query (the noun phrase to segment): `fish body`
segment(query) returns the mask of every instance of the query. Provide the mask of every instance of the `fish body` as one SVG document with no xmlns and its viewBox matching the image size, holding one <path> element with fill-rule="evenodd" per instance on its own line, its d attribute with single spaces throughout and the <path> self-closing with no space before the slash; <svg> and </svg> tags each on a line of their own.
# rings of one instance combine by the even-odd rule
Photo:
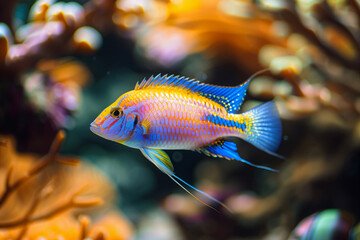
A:
<svg viewBox="0 0 360 240">
<path fill-rule="evenodd" d="M 235 87 L 221 87 L 200 83 L 194 80 L 182 77 L 166 76 L 159 75 L 142 81 L 136 85 L 135 89 L 122 95 L 112 104 L 108 107 L 95 119 L 90 128 L 95 134 L 105 138 L 131 147 L 140 149 L 144 156 L 157 166 L 161 170 L 187 191 L 178 181 L 183 183 L 216 201 L 216 200 L 185 182 L 173 173 L 173 167 L 170 159 L 162 149 L 181 149 L 196 150 L 211 156 L 238 160 L 259 168 L 274 170 L 268 167 L 255 165 L 243 159 L 238 155 L 235 143 L 228 141 L 226 137 L 239 137 L 251 143 L 264 151 L 272 153 L 278 148 L 281 140 L 281 123 L 276 106 L 273 102 L 268 102 L 258 106 L 242 114 L 237 114 L 246 94 L 246 90 L 251 78 L 242 85 Z"/>
<path fill-rule="evenodd" d="M 152 88 L 154 89 L 144 89 L 130 92 L 123 97 L 120 104 L 116 105 L 126 111 L 126 106 L 131 106 L 131 112 L 136 113 L 142 121 L 144 127 L 143 131 L 138 131 L 129 138 L 125 140 L 119 140 L 119 142 L 130 147 L 137 148 L 141 148 L 145 147 L 155 149 L 183 149 L 196 150 L 213 142 L 220 137 L 231 136 L 240 136 L 245 137 L 245 129 L 251 131 L 251 119 L 242 115 L 229 114 L 224 107 L 217 103 L 197 94 L 181 89 L 177 91 L 170 91 L 173 89 Z M 214 118 L 218 122 L 212 121 Z"/>
</svg>

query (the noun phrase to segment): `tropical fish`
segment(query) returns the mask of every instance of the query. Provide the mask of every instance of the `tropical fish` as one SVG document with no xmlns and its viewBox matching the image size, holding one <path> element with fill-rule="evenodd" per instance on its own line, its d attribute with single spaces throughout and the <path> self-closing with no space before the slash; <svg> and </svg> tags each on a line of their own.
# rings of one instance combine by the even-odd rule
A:
<svg viewBox="0 0 360 240">
<path fill-rule="evenodd" d="M 211 156 L 237 160 L 259 168 L 276 171 L 268 167 L 256 165 L 241 158 L 237 152 L 236 144 L 226 139 L 226 137 L 238 137 L 247 141 L 264 151 L 274 154 L 281 141 L 281 123 L 275 103 L 271 101 L 260 105 L 242 114 L 236 114 L 244 100 L 248 84 L 252 78 L 267 70 L 263 70 L 250 77 L 245 83 L 235 87 L 222 87 L 201 83 L 193 79 L 178 76 L 158 75 L 136 84 L 135 89 L 122 95 L 113 103 L 102 111 L 98 117 L 91 123 L 90 130 L 103 138 L 117 142 L 133 148 L 139 148 L 145 157 L 186 191 L 194 197 L 181 183 L 182 183 L 211 199 L 219 203 L 219 201 L 190 185 L 174 174 L 174 169 L 170 159 L 163 149 L 181 149 L 196 150 Z"/>
</svg>

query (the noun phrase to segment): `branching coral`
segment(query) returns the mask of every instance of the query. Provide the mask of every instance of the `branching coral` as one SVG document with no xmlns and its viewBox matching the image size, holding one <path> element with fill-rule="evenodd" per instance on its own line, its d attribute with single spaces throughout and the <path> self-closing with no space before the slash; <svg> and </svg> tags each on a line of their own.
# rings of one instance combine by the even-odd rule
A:
<svg viewBox="0 0 360 240">
<path fill-rule="evenodd" d="M 50 228 L 52 223 L 56 226 L 61 222 L 76 221 L 73 216 L 73 209 L 89 208 L 94 210 L 94 207 L 102 203 L 102 198 L 92 196 L 85 192 L 91 181 L 83 182 L 81 187 L 73 184 L 77 182 L 74 178 L 71 181 L 72 185 L 67 185 L 67 181 L 59 181 L 59 177 L 64 177 L 61 168 L 58 166 L 65 165 L 76 166 L 80 163 L 78 159 L 57 156 L 65 136 L 64 132 L 60 131 L 57 135 L 52 145 L 48 154 L 28 167 L 25 174 L 20 174 L 20 176 L 14 177 L 15 170 L 18 176 L 23 167 L 18 161 L 22 158 L 7 151 L 1 153 L 2 165 L 8 166 L 4 177 L 4 190 L 2 191 L 0 203 L 0 230 L 0 236 L 4 236 L 6 239 L 12 237 L 20 239 L 26 236 L 32 238 L 41 233 L 45 237 L 51 237 L 45 234 L 54 234 L 54 231 L 46 233 L 45 229 L 34 228 L 31 226 L 44 224 Z M 125 233 L 114 232 L 113 229 L 104 226 L 101 231 L 95 229 L 92 233 L 96 239 L 108 239 L 116 236 L 121 237 L 128 236 L 131 232 L 129 224 L 118 215 L 110 214 L 107 218 L 113 218 L 118 219 L 112 224 L 119 224 L 119 228 L 123 229 Z M 70 232 L 67 234 L 84 235 L 88 235 L 89 230 L 85 231 L 83 227 L 74 228 L 74 232 Z M 102 186 L 103 191 L 96 194 L 105 196 L 108 187 Z M 60 235 L 66 230 L 60 227 L 56 233 Z M 6 140 L 6 146 L 0 146 L 3 148 L 9 148 L 10 141 Z M 47 171 L 55 167 L 58 163 L 57 171 Z M 103 184 L 102 181 L 97 180 L 98 184 Z M 11 156 L 9 160 L 3 158 Z M 96 185 L 92 185 L 92 188 L 96 189 Z M 111 200 L 108 194 L 106 199 Z"/>
<path fill-rule="evenodd" d="M 70 3 L 57 2 L 53 4 L 53 1 L 37 1 L 34 5 L 30 14 L 30 23 L 19 28 L 14 37 L 7 35 L 2 36 L 6 41 L 0 46 L 5 55 L 5 59 L 2 60 L 8 70 L 14 70 L 21 72 L 34 66 L 40 60 L 44 58 L 53 58 L 78 50 L 87 52 L 95 50 L 101 45 L 102 41 L 101 35 L 94 29 L 86 26 L 86 15 L 91 9 L 85 11 L 82 6 L 74 2 Z M 14 38 L 17 44 L 11 43 Z"/>
<path fill-rule="evenodd" d="M 325 53 L 327 56 L 331 57 L 333 61 L 337 62 L 341 65 L 359 72 L 360 58 L 360 43 L 356 36 L 360 29 L 357 27 L 352 28 L 341 19 L 341 21 L 327 1 L 321 1 L 317 3 L 302 3 L 296 4 L 295 1 L 286 1 L 281 9 L 273 11 L 275 18 L 279 17 L 289 24 L 291 28 L 294 32 L 299 33 Z M 307 13 L 311 12 L 314 18 L 309 21 L 313 21 L 316 19 L 318 22 L 318 28 L 316 32 L 302 19 L 306 18 L 306 8 L 309 9 Z M 340 6 L 344 9 L 348 7 L 353 10 L 354 13 L 358 13 L 359 5 L 354 1 L 344 1 L 344 6 Z M 360 15 L 355 15 L 356 21 L 359 21 Z M 329 37 L 330 31 L 333 31 L 334 37 Z M 295 9 L 300 8 L 298 11 Z"/>
<path fill-rule="evenodd" d="M 273 45 L 266 46 L 259 52 L 259 58 L 264 66 L 270 66 L 273 72 L 282 76 L 293 88 L 284 99 L 287 105 L 283 107 L 284 118 L 310 114 L 324 107 L 332 109 L 342 114 L 359 115 L 358 98 L 360 92 L 359 75 L 360 43 L 356 36 L 359 35 L 360 29 L 356 23 L 360 18 L 358 13 L 359 5 L 353 1 L 342 1 L 338 3 L 327 1 L 304 2 L 300 1 L 281 1 L 280 6 L 265 5 L 266 1 L 259 5 L 264 12 L 270 13 L 273 18 L 283 22 L 290 28 L 285 48 L 279 48 Z M 273 91 L 269 97 L 279 96 L 283 97 L 280 92 Z M 257 95 L 261 95 L 260 90 Z"/>
<path fill-rule="evenodd" d="M 57 155 L 63 142 L 65 137 L 65 133 L 61 130 L 57 135 L 52 145 L 48 154 L 38 163 L 33 166 L 23 177 L 18 179 L 12 183 L 10 182 L 14 168 L 13 166 L 10 166 L 7 171 L 5 179 L 5 189 L 4 193 L 0 196 L 0 208 L 2 207 L 10 194 L 18 189 L 18 188 L 32 177 L 40 172 L 50 164 L 53 162 L 57 161 Z M 76 161 L 68 162 L 63 159 L 61 163 L 67 163 L 72 165 L 77 163 Z"/>
</svg>

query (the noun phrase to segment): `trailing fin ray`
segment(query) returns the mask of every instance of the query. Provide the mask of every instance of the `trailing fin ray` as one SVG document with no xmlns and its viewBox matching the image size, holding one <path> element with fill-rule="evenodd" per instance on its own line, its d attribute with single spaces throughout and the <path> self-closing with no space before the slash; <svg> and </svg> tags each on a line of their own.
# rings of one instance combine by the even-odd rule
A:
<svg viewBox="0 0 360 240">
<path fill-rule="evenodd" d="M 228 210 L 228 211 L 232 213 L 233 211 L 227 206 L 225 204 L 214 198 L 202 191 L 189 184 L 180 178 L 175 175 L 169 176 L 171 175 L 168 175 L 171 179 L 187 192 L 196 199 L 200 202 L 209 207 L 215 210 L 217 210 L 216 209 L 212 207 L 205 203 L 195 196 L 190 192 L 183 186 L 177 181 L 173 178 L 175 178 L 191 188 L 196 191 L 210 199 L 217 203 Z"/>
<path fill-rule="evenodd" d="M 257 76 L 269 70 L 267 69 L 258 72 L 254 74 L 245 82 L 239 86 L 233 87 L 223 87 L 200 83 L 196 80 L 174 75 L 169 76 L 165 75 L 161 76 L 160 74 L 155 77 L 152 76 L 147 80 L 144 79 L 141 83 L 137 83 L 134 90 L 142 89 L 150 87 L 177 87 L 189 90 L 193 92 L 197 93 L 214 101 L 225 107 L 228 113 L 234 113 L 239 110 L 244 100 L 249 82 L 256 76 Z"/>
<path fill-rule="evenodd" d="M 243 162 L 254 167 L 263 169 L 275 172 L 279 172 L 278 171 L 269 167 L 254 164 L 241 158 L 236 151 L 237 151 L 237 149 L 236 144 L 232 142 L 226 141 L 224 139 L 220 138 L 211 144 L 199 150 L 207 155 L 214 157 L 219 157 L 232 160 L 233 159 Z"/>
<path fill-rule="evenodd" d="M 196 191 L 211 200 L 219 204 L 231 212 L 231 211 L 226 205 L 222 203 L 218 200 L 214 198 L 202 191 L 189 184 L 174 174 L 173 169 L 173 167 L 169 157 L 168 156 L 164 151 L 155 149 L 140 148 L 140 149 L 144 156 L 163 172 L 167 175 L 177 184 L 188 193 L 197 200 L 207 206 L 215 210 L 217 210 L 216 209 L 206 203 L 202 201 L 193 194 L 180 183 L 182 183 Z"/>
</svg>

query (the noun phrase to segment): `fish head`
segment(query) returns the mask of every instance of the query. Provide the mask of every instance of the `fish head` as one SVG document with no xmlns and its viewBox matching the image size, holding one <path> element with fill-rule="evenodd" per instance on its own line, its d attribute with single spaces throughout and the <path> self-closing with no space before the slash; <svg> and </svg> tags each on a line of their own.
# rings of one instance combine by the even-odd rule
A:
<svg viewBox="0 0 360 240">
<path fill-rule="evenodd" d="M 133 104 L 126 100 L 127 95 L 121 97 L 116 101 L 102 111 L 90 125 L 90 130 L 95 134 L 106 139 L 117 142 L 122 143 L 127 140 L 142 132 L 142 128 L 140 125 L 140 115 L 134 109 Z"/>
</svg>

